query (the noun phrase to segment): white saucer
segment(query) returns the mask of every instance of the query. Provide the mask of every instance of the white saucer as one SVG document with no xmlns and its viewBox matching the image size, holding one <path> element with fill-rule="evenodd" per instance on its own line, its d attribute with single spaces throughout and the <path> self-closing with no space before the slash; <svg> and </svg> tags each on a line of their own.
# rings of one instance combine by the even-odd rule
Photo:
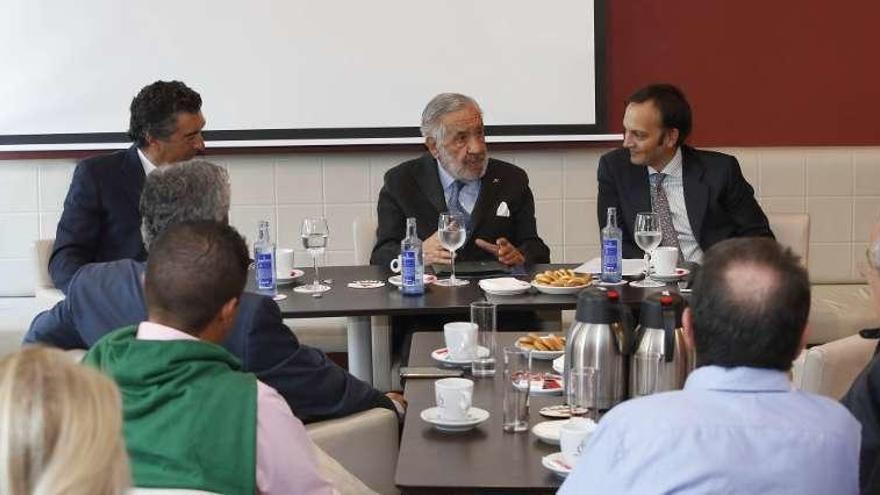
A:
<svg viewBox="0 0 880 495">
<path fill-rule="evenodd" d="M 473 360 L 454 360 L 449 357 L 447 348 L 443 347 L 435 350 L 431 353 L 431 357 L 435 360 L 443 364 L 450 365 L 470 365 Z M 478 346 L 477 353 L 479 357 L 484 357 L 489 356 L 489 348 L 482 346 Z"/>
<path fill-rule="evenodd" d="M 469 430 L 489 419 L 490 415 L 488 411 L 475 407 L 471 407 L 468 411 L 465 419 L 459 420 L 449 420 L 440 418 L 440 407 L 432 407 L 422 411 L 420 415 L 421 419 L 426 422 L 431 424 L 440 431 L 451 432 L 460 432 Z"/>
<path fill-rule="evenodd" d="M 534 425 L 531 430 L 533 434 L 546 443 L 553 445 L 559 445 L 560 439 L 560 431 L 562 425 L 568 422 L 568 418 L 559 420 L 542 421 Z"/>
<path fill-rule="evenodd" d="M 690 270 L 683 268 L 676 268 L 675 274 L 669 275 L 652 274 L 651 277 L 653 279 L 660 282 L 675 282 L 681 279 L 689 274 Z"/>
<path fill-rule="evenodd" d="M 561 356 L 553 360 L 552 367 L 553 370 L 560 374 L 560 375 L 564 373 L 564 355 Z"/>
<path fill-rule="evenodd" d="M 507 296 L 520 295 L 530 290 L 532 284 L 510 277 L 506 277 L 503 279 L 481 279 L 478 284 L 483 291 L 490 295 Z M 506 288 L 497 288 L 500 285 Z"/>
<path fill-rule="evenodd" d="M 549 373 L 542 373 L 538 372 L 533 375 L 542 375 L 539 377 L 534 377 L 530 382 L 530 388 L 529 393 L 535 395 L 559 395 L 563 393 L 564 389 L 564 384 L 562 378 L 557 375 Z M 557 383 L 551 388 L 545 388 L 545 383 L 551 380 Z M 514 382 L 514 386 L 519 389 L 525 389 L 524 385 L 520 385 L 520 382 Z M 544 377 L 544 375 L 551 375 L 550 380 Z"/>
<path fill-rule="evenodd" d="M 388 282 L 393 285 L 398 287 L 402 285 L 402 280 L 401 275 L 395 275 L 388 278 Z M 434 283 L 437 279 L 436 275 L 430 274 L 424 274 L 423 277 L 424 284 L 427 285 Z"/>
<path fill-rule="evenodd" d="M 542 457 L 542 465 L 553 472 L 559 477 L 564 478 L 571 473 L 572 469 L 563 459 L 561 451 Z"/>
<path fill-rule="evenodd" d="M 278 285 L 287 284 L 292 282 L 298 278 L 302 277 L 304 274 L 304 270 L 295 269 L 286 277 L 281 274 L 276 273 L 276 282 Z"/>
</svg>

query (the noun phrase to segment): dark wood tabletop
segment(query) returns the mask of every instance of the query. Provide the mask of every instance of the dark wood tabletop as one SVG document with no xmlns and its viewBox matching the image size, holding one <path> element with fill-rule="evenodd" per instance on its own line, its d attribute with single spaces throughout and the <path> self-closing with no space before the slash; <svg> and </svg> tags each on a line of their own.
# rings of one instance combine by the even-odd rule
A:
<svg viewBox="0 0 880 495">
<path fill-rule="evenodd" d="M 277 292 L 287 295 L 287 299 L 277 302 L 284 318 L 341 316 L 467 313 L 470 302 L 488 300 L 499 305 L 498 311 L 546 309 L 550 310 L 575 309 L 578 295 L 551 295 L 540 293 L 534 290 L 520 296 L 487 296 L 478 286 L 479 278 L 471 278 L 469 285 L 456 287 L 427 286 L 424 296 L 404 296 L 387 280 L 393 273 L 383 267 L 368 265 L 364 266 L 333 266 L 320 268 L 321 279 L 332 279 L 331 290 L 318 298 L 294 292 L 294 287 L 311 282 L 313 278 L 313 271 L 305 268 L 305 275 L 296 280 L 294 284 L 280 285 Z M 673 283 L 664 288 L 656 289 L 642 289 L 624 285 L 619 287 L 623 301 L 632 304 L 638 303 L 648 293 L 676 288 Z M 521 279 L 530 281 L 533 275 L 548 269 L 573 268 L 574 264 L 542 264 L 532 266 Z M 363 289 L 348 288 L 347 283 L 357 280 L 381 280 L 387 282 L 383 288 Z M 249 290 L 253 290 L 253 275 L 248 280 Z"/>
<path fill-rule="evenodd" d="M 506 493 L 554 493 L 562 481 L 541 465 L 541 457 L 559 451 L 558 447 L 540 441 L 530 432 L 509 433 L 502 430 L 502 398 L 503 388 L 502 367 L 500 362 L 495 378 L 476 378 L 464 375 L 475 381 L 473 405 L 491 412 L 489 420 L 468 432 L 446 433 L 437 430 L 420 418 L 421 410 L 435 406 L 433 378 L 408 379 L 405 385 L 405 396 L 409 404 L 402 435 L 395 482 L 404 493 Z M 413 335 L 410 359 L 410 366 L 431 366 L 436 364 L 430 357 L 430 351 L 443 346 L 443 334 L 434 332 L 420 332 Z M 562 395 L 533 395 L 530 399 L 530 428 L 539 422 L 549 420 L 537 412 L 544 406 L 563 403 Z M 498 345 L 511 345 L 521 333 L 498 333 Z M 541 371 L 551 371 L 551 361 L 533 360 L 533 369 Z"/>
</svg>

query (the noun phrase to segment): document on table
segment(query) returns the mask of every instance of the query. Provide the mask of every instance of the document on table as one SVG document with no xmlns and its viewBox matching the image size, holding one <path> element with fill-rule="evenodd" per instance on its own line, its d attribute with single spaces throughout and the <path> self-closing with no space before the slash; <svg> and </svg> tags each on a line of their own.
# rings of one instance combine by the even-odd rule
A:
<svg viewBox="0 0 880 495">
<path fill-rule="evenodd" d="M 640 258 L 638 259 L 623 259 L 622 274 L 624 276 L 632 276 L 642 274 L 644 270 L 644 260 Z M 596 257 L 573 269 L 575 272 L 597 274 L 601 273 L 601 259 Z"/>
</svg>

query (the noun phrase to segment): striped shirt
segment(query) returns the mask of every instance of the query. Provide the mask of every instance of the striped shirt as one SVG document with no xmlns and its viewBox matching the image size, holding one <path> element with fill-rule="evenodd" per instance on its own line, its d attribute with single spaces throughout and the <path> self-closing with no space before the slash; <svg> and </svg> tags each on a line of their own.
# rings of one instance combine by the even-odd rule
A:
<svg viewBox="0 0 880 495">
<path fill-rule="evenodd" d="M 702 263 L 703 253 L 695 236 L 688 218 L 683 185 L 683 164 L 681 148 L 678 148 L 674 156 L 661 172 L 667 175 L 662 183 L 669 205 L 674 228 L 678 235 L 679 245 L 685 261 Z M 650 174 L 660 173 L 651 167 L 648 167 L 650 185 Z"/>
</svg>

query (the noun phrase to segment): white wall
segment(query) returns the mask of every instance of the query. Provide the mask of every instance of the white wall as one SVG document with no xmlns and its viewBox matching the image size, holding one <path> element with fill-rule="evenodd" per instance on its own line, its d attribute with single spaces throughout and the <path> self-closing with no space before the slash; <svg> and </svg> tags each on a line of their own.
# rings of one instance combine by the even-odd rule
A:
<svg viewBox="0 0 880 495">
<path fill-rule="evenodd" d="M 747 179 L 754 187 L 766 212 L 807 212 L 811 215 L 810 269 L 813 280 L 834 280 L 858 278 L 857 263 L 863 258 L 870 226 L 880 211 L 880 147 L 854 147 L 824 148 L 791 147 L 787 148 L 739 148 L 721 149 L 738 157 Z M 381 152 L 339 152 L 244 156 L 212 156 L 208 158 L 227 167 L 233 184 L 231 222 L 246 236 L 253 237 L 258 219 L 269 219 L 279 245 L 297 247 L 299 222 L 306 215 L 326 215 L 330 223 L 331 237 L 326 263 L 351 265 L 353 258 L 352 219 L 375 214 L 375 205 L 385 170 L 417 153 Z M 515 163 L 527 170 L 535 196 L 539 231 L 550 248 L 553 262 L 581 262 L 598 254 L 596 210 L 596 168 L 602 149 L 544 149 L 493 153 L 494 157 Z M 73 169 L 74 160 L 0 160 L 0 296 L 32 287 L 32 243 L 37 237 L 53 237 Z M 306 254 L 298 251 L 298 265 L 309 264 Z"/>
</svg>

